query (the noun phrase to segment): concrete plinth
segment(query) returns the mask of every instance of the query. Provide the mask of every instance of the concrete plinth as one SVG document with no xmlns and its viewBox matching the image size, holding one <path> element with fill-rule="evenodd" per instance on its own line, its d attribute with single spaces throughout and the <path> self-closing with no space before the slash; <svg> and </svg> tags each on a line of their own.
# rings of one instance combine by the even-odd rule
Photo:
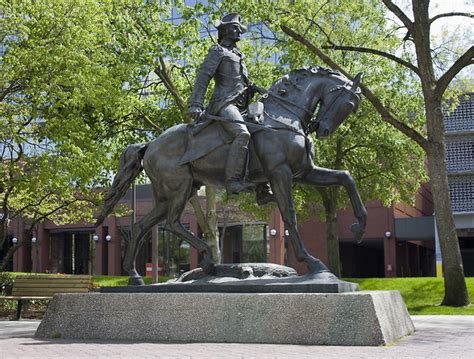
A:
<svg viewBox="0 0 474 359">
<path fill-rule="evenodd" d="M 111 293 L 59 294 L 54 297 L 36 334 L 37 338 L 61 338 L 127 340 L 167 342 L 227 342 L 326 345 L 357 345 L 368 346 L 385 345 L 413 332 L 414 326 L 398 291 L 373 291 L 332 294 L 304 293 L 152 293 Z"/>
</svg>

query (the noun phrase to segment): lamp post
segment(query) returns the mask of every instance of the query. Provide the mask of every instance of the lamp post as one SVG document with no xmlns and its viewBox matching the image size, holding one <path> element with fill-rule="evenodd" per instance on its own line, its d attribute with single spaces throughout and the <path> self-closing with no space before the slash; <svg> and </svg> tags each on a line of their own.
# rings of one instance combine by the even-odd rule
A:
<svg viewBox="0 0 474 359">
<path fill-rule="evenodd" d="M 14 248 L 13 261 L 13 270 L 16 271 L 17 271 L 16 262 L 18 261 L 14 258 L 17 256 L 16 249 Z M 15 236 L 13 239 L 12 237 L 12 241 L 13 247 L 15 247 L 16 247 L 18 243 L 18 240 Z"/>
<path fill-rule="evenodd" d="M 39 260 L 40 262 L 39 251 L 39 245 L 38 241 L 36 237 L 32 237 L 31 241 L 34 249 L 35 261 L 35 272 L 38 273 L 42 270 L 40 270 L 40 265 Z"/>
<path fill-rule="evenodd" d="M 386 276 L 392 276 L 392 272 L 394 268 L 393 269 L 392 263 L 387 263 L 386 268 L 386 272 L 390 273 L 388 275 L 386 274 Z M 385 239 L 388 241 L 392 237 L 392 233 L 390 231 L 386 231 L 384 234 Z M 392 250 L 390 248 L 390 244 L 388 247 L 388 252 L 389 254 Z M 389 255 L 389 261 L 391 261 L 391 257 Z M 384 246 L 386 245 L 385 243 Z"/>
</svg>

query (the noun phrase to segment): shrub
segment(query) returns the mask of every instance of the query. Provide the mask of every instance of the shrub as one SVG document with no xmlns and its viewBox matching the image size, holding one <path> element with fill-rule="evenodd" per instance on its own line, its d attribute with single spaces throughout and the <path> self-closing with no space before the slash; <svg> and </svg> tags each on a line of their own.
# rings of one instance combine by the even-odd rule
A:
<svg viewBox="0 0 474 359">
<path fill-rule="evenodd" d="M 7 272 L 0 272 L 0 279 L 1 295 L 4 296 L 11 295 L 12 291 L 12 287 L 14 282 L 14 277 L 11 273 Z"/>
</svg>

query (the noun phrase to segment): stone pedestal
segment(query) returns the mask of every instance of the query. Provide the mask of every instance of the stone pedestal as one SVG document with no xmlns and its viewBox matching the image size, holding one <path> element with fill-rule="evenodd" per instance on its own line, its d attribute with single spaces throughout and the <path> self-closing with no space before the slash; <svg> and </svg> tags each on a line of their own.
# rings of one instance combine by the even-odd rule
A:
<svg viewBox="0 0 474 359">
<path fill-rule="evenodd" d="M 370 346 L 385 345 L 413 332 L 414 327 L 398 291 L 374 291 L 334 294 L 300 293 L 147 293 L 111 293 L 59 294 L 53 298 L 36 333 L 37 338 L 65 338 L 175 342 L 218 342 L 329 345 L 353 345 Z"/>
</svg>

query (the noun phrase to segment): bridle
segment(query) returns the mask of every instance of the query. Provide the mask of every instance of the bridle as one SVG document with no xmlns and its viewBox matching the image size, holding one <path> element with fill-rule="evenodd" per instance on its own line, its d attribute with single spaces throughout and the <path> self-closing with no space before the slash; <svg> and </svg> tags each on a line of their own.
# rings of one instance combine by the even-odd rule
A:
<svg viewBox="0 0 474 359">
<path fill-rule="evenodd" d="M 340 85 L 333 88 L 327 92 L 326 96 L 332 93 L 337 91 L 338 93 L 326 107 L 323 112 L 318 112 L 315 120 L 310 121 L 309 129 L 308 133 L 317 130 L 321 121 L 321 119 L 325 116 L 329 109 L 331 109 L 334 105 L 340 98 L 342 94 L 348 93 L 348 94 L 356 97 L 359 103 L 360 98 L 349 86 L 349 82 L 347 82 L 343 85 Z"/>
<path fill-rule="evenodd" d="M 318 112 L 316 116 L 311 112 L 305 108 L 298 105 L 289 100 L 270 91 L 264 94 L 262 98 L 267 98 L 270 96 L 283 107 L 298 118 L 301 115 L 294 110 L 303 111 L 309 118 L 301 120 L 305 136 L 318 129 L 320 121 L 339 99 L 343 93 L 348 93 L 357 98 L 357 105 L 360 99 L 356 92 L 357 87 L 359 86 L 362 75 L 362 73 L 358 73 L 354 79 L 351 86 L 349 81 L 342 85 L 339 85 L 329 90 L 323 98 L 333 92 L 338 92 L 329 105 L 325 108 L 323 113 Z"/>
</svg>

